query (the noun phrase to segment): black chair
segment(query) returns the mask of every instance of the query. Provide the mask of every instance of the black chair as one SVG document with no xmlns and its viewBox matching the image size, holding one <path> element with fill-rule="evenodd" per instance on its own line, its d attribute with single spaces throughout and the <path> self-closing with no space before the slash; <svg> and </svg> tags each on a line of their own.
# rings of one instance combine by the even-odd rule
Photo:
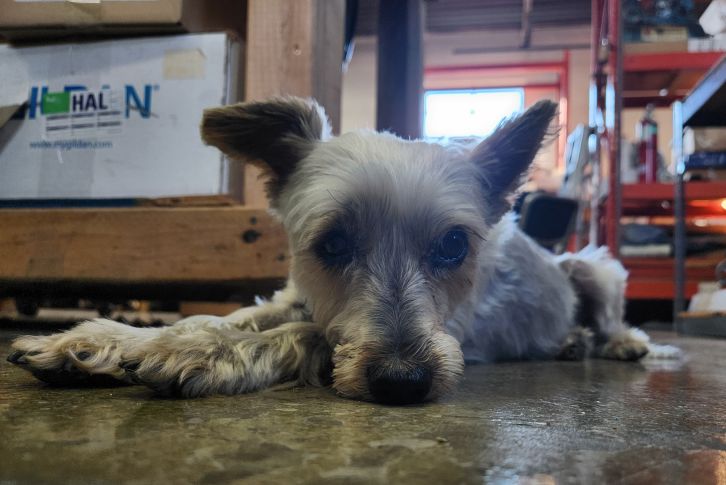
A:
<svg viewBox="0 0 726 485">
<path fill-rule="evenodd" d="M 572 233 L 576 215 L 578 210 L 578 204 L 575 200 L 561 197 L 542 192 L 531 192 L 523 195 L 515 206 L 515 211 L 519 212 L 519 219 L 518 224 L 521 230 L 530 236 L 542 246 L 551 251 L 558 253 L 563 251 L 567 244 L 568 239 Z"/>
</svg>

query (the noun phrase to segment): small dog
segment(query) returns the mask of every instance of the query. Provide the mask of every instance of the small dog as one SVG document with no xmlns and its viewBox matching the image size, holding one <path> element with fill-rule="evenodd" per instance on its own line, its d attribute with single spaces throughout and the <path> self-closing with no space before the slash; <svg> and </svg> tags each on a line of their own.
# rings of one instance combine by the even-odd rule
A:
<svg viewBox="0 0 726 485">
<path fill-rule="evenodd" d="M 271 207 L 287 231 L 292 257 L 289 282 L 270 301 L 232 313 L 226 317 L 193 316 L 166 328 L 136 328 L 104 319 L 85 322 L 66 332 L 48 336 L 26 336 L 15 340 L 10 361 L 25 368 L 44 381 L 59 384 L 107 384 L 108 380 L 147 385 L 161 394 L 191 396 L 246 393 L 286 382 L 315 385 L 331 385 L 343 397 L 397 404 L 416 403 L 441 397 L 456 387 L 465 363 L 518 359 L 582 359 L 589 356 L 636 362 L 650 350 L 647 335 L 623 323 L 626 271 L 602 249 L 554 256 L 519 231 L 509 213 L 509 198 L 519 186 L 541 144 L 558 107 L 546 100 L 502 124 L 493 134 L 476 146 L 407 141 L 386 133 L 360 131 L 332 138 L 325 113 L 314 101 L 290 97 L 210 109 L 205 112 L 200 131 L 205 142 L 219 148 L 232 159 L 254 163 L 264 170 Z"/>
</svg>

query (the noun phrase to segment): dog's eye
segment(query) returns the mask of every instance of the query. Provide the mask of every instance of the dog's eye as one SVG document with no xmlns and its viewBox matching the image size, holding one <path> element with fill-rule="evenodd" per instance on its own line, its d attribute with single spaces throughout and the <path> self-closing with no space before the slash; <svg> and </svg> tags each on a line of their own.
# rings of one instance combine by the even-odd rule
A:
<svg viewBox="0 0 726 485">
<path fill-rule="evenodd" d="M 333 231 L 323 237 L 316 247 L 316 252 L 323 262 L 330 266 L 341 266 L 349 263 L 353 256 L 353 245 L 349 238 L 341 231 Z"/>
<path fill-rule="evenodd" d="M 454 267 L 460 265 L 467 254 L 468 248 L 468 239 L 466 234 L 463 230 L 455 229 L 446 233 L 437 243 L 432 253 L 432 262 L 435 267 Z"/>
<path fill-rule="evenodd" d="M 323 247 L 326 253 L 331 256 L 339 256 L 346 253 L 348 249 L 348 243 L 346 239 L 341 235 L 335 235 L 325 240 Z"/>
</svg>

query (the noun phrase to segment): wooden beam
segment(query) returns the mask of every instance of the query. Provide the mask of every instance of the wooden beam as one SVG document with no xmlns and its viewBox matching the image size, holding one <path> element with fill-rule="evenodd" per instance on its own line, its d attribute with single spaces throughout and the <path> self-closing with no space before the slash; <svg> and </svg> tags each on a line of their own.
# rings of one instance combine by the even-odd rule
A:
<svg viewBox="0 0 726 485">
<path fill-rule="evenodd" d="M 287 238 L 282 228 L 266 211 L 238 207 L 194 208 L 66 209 L 42 210 L 0 210 L 0 288 L 4 283 L 33 282 L 58 280 L 108 283 L 215 282 L 286 278 L 288 270 Z"/>
<path fill-rule="evenodd" d="M 195 302 L 181 301 L 179 309 L 179 313 L 184 317 L 195 315 L 211 315 L 222 316 L 227 315 L 241 308 L 243 306 L 239 303 L 229 302 Z"/>
<path fill-rule="evenodd" d="M 422 134 L 423 55 L 422 42 L 424 6 L 422 0 L 381 1 L 379 7 L 378 33 L 377 129 L 390 131 L 405 138 L 420 138 Z"/>
<path fill-rule="evenodd" d="M 284 94 L 315 98 L 323 105 L 329 117 L 335 133 L 339 132 L 344 32 L 345 0 L 248 0 L 247 53 L 245 83 L 245 100 L 262 100 L 270 97 Z M 259 176 L 260 171 L 250 165 L 245 168 L 244 203 L 249 206 L 266 207 L 267 202 Z"/>
</svg>

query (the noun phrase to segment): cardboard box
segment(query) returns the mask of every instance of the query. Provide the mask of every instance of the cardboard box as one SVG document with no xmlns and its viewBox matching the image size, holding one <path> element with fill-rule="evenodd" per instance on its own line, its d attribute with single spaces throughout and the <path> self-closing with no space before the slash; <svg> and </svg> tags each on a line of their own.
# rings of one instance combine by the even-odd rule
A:
<svg viewBox="0 0 726 485">
<path fill-rule="evenodd" d="M 683 143 L 684 152 L 688 154 L 699 152 L 726 152 L 726 128 L 720 127 L 714 127 L 710 128 L 687 128 L 684 130 Z"/>
<path fill-rule="evenodd" d="M 641 27 L 641 42 L 687 42 L 688 38 L 688 29 L 682 26 L 658 25 L 656 26 L 647 26 Z"/>
<path fill-rule="evenodd" d="M 629 42 L 623 44 L 623 49 L 625 54 L 642 54 L 661 53 L 684 52 L 688 52 L 688 43 L 687 39 L 682 41 L 649 42 Z"/>
<path fill-rule="evenodd" d="M 73 34 L 166 33 L 224 31 L 232 31 L 243 38 L 245 30 L 247 2 L 240 0 L 92 0 L 77 1 L 58 0 L 0 0 L 0 34 L 12 39 L 61 36 Z"/>
<path fill-rule="evenodd" d="M 27 47 L 0 46 L 0 85 L 10 85 L 5 78 L 11 76 L 13 85 L 25 83 L 26 102 L 0 130 L 0 199 L 150 197 L 230 193 L 238 182 L 232 166 L 232 172 L 218 150 L 203 145 L 198 129 L 203 108 L 238 101 L 240 92 L 240 45 L 226 34 L 218 33 L 130 39 L 111 41 Z"/>
<path fill-rule="evenodd" d="M 629 54 L 641 54 L 671 52 L 686 52 L 688 49 L 688 32 L 685 27 L 660 25 L 662 26 L 645 26 L 640 28 L 639 42 L 624 42 L 624 53 Z"/>
</svg>

